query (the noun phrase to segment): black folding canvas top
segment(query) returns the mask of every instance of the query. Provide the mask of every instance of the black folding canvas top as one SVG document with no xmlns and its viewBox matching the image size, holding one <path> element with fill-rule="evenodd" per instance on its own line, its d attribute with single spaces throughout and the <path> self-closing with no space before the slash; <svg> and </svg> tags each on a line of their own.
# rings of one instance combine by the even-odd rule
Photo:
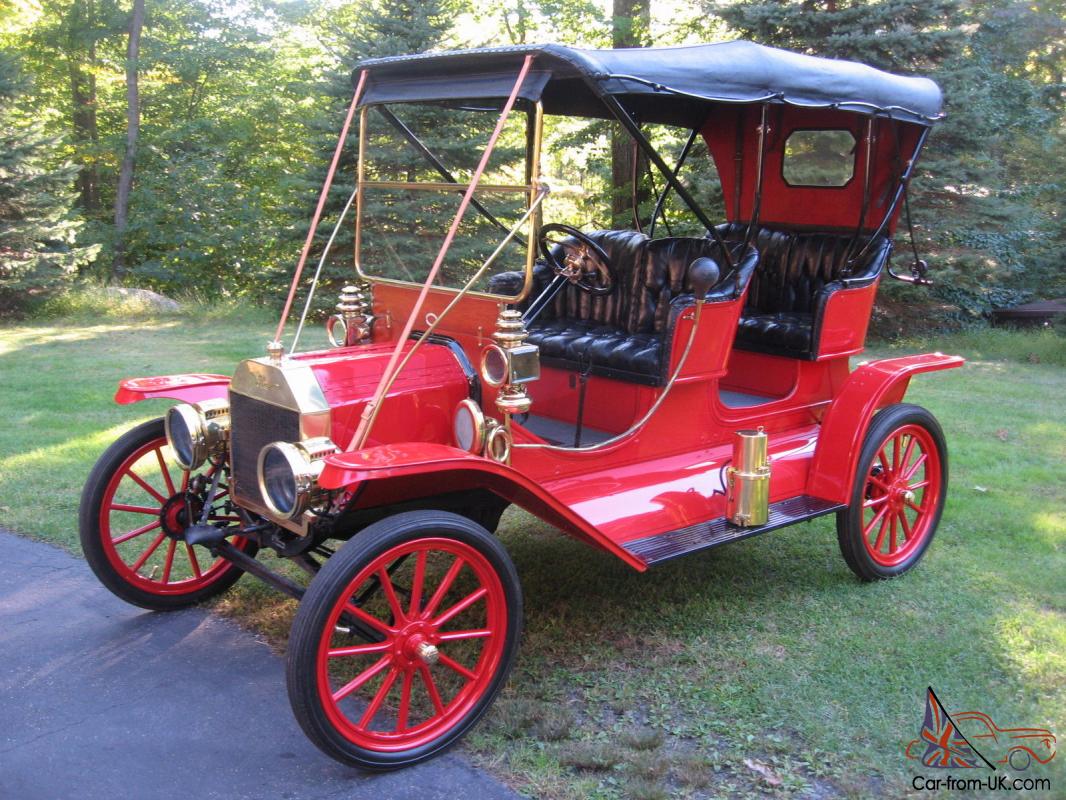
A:
<svg viewBox="0 0 1066 800">
<path fill-rule="evenodd" d="M 707 114 L 707 102 L 744 103 L 771 101 L 803 106 L 832 107 L 865 114 L 889 113 L 895 118 L 928 125 L 940 117 L 942 97 L 938 86 L 927 78 L 898 76 L 859 63 L 815 57 L 741 41 L 676 47 L 605 50 L 587 50 L 552 44 L 453 51 L 366 60 L 355 71 L 368 70 L 367 84 L 361 105 L 385 102 L 487 100 L 508 96 L 525 55 L 535 56 L 533 66 L 519 94 L 523 99 L 543 102 L 546 113 L 582 116 L 606 116 L 601 97 L 614 94 L 642 121 L 692 125 L 696 116 Z"/>
</svg>

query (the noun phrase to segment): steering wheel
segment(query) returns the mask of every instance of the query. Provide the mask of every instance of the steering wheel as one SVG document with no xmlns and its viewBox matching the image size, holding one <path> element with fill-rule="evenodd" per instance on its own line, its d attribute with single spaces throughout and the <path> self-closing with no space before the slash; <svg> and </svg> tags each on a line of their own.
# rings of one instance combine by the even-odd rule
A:
<svg viewBox="0 0 1066 800">
<path fill-rule="evenodd" d="M 541 227 L 538 238 L 538 246 L 545 261 L 556 274 L 565 278 L 576 287 L 594 296 L 602 296 L 610 293 L 614 287 L 610 269 L 610 260 L 606 252 L 586 234 L 571 226 L 558 223 L 551 223 Z M 548 236 L 553 233 L 562 233 L 577 240 L 578 244 L 567 242 L 552 242 Z M 559 245 L 566 252 L 561 262 L 553 251 L 553 245 Z"/>
</svg>

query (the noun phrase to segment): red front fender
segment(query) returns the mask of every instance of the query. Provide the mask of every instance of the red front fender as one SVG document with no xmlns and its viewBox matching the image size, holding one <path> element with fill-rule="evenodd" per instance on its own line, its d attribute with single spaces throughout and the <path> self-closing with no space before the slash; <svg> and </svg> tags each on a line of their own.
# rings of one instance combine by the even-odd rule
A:
<svg viewBox="0 0 1066 800">
<path fill-rule="evenodd" d="M 447 445 L 416 442 L 384 445 L 328 457 L 318 483 L 324 488 L 333 490 L 353 486 L 360 486 L 359 506 L 372 507 L 449 492 L 477 489 L 487 490 L 521 507 L 545 521 L 590 544 L 615 555 L 639 571 L 646 570 L 647 564 L 612 541 L 596 528 L 521 473 L 508 466 Z"/>
<path fill-rule="evenodd" d="M 114 399 L 117 404 L 130 404 L 153 398 L 167 398 L 192 403 L 226 396 L 230 380 L 228 376 L 209 374 L 183 374 L 163 376 L 134 378 L 121 380 Z"/>
<path fill-rule="evenodd" d="M 879 408 L 902 401 L 912 375 L 920 373 L 960 367 L 965 361 L 961 357 L 934 353 L 879 360 L 862 365 L 850 375 L 824 418 L 808 481 L 808 494 L 834 502 L 845 504 L 849 502 L 858 458 L 871 419 Z"/>
</svg>

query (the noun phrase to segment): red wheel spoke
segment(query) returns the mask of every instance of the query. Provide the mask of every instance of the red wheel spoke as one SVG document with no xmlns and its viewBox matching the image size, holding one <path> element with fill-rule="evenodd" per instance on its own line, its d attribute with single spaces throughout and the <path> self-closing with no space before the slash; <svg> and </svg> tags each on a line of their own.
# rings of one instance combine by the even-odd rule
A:
<svg viewBox="0 0 1066 800">
<path fill-rule="evenodd" d="M 397 716 L 397 725 L 395 729 L 397 733 L 401 732 L 407 728 L 409 716 L 410 704 L 414 673 L 412 670 L 405 671 L 401 691 L 400 703 Z"/>
<path fill-rule="evenodd" d="M 906 472 L 904 476 L 905 479 L 909 479 L 915 475 L 917 471 L 926 461 L 928 457 L 928 454 L 923 452 L 919 458 L 915 462 Z"/>
<path fill-rule="evenodd" d="M 878 477 L 871 474 L 868 478 L 868 484 L 869 484 L 885 493 L 891 492 L 890 486 Z"/>
<path fill-rule="evenodd" d="M 419 613 L 423 586 L 426 561 L 426 552 L 424 549 L 417 551 L 416 560 L 412 582 L 409 610 L 409 617 L 416 617 Z"/>
<path fill-rule="evenodd" d="M 902 436 L 895 436 L 892 441 L 892 468 L 893 474 L 899 473 L 900 465 L 900 460 L 902 445 Z"/>
<path fill-rule="evenodd" d="M 453 618 L 487 595 L 488 591 L 486 587 L 482 586 L 432 621 L 435 626 L 440 627 L 444 625 Z"/>
<path fill-rule="evenodd" d="M 863 532 L 864 536 L 869 536 L 876 524 L 884 518 L 888 510 L 888 506 L 885 506 L 872 518 L 870 522 L 865 528 Z"/>
<path fill-rule="evenodd" d="M 439 663 L 449 667 L 451 669 L 467 679 L 468 681 L 476 679 L 476 674 L 449 657 L 443 653 L 439 653 Z"/>
<path fill-rule="evenodd" d="M 440 633 L 436 635 L 436 639 L 441 642 L 452 641 L 465 640 L 477 638 L 485 638 L 492 635 L 492 631 L 487 629 L 479 629 L 477 630 L 468 630 Z"/>
<path fill-rule="evenodd" d="M 176 549 L 177 541 L 172 539 L 169 544 L 167 551 L 162 578 L 162 583 L 165 584 L 169 583 L 171 573 Z"/>
<path fill-rule="evenodd" d="M 162 447 L 158 447 L 155 451 L 162 475 L 168 491 L 172 497 L 176 493 L 175 486 L 171 477 L 170 473 L 163 456 Z"/>
<path fill-rule="evenodd" d="M 913 454 L 914 448 L 917 442 L 917 438 L 913 436 L 909 436 L 907 445 L 901 464 L 902 468 L 906 470 Z"/>
<path fill-rule="evenodd" d="M 911 501 L 905 501 L 906 505 L 910 508 L 915 511 L 920 515 L 925 513 L 923 508 Z M 924 497 L 923 499 L 923 505 L 924 503 Z"/>
<path fill-rule="evenodd" d="M 331 658 L 352 656 L 373 653 L 378 653 L 388 651 L 392 645 L 391 640 L 379 643 L 373 643 L 332 649 L 328 650 L 327 655 Z"/>
<path fill-rule="evenodd" d="M 125 542 L 143 534 L 160 526 L 161 522 L 157 520 L 140 528 L 135 529 L 112 540 L 112 545 L 117 545 Z"/>
<path fill-rule="evenodd" d="M 888 500 L 888 495 L 881 495 L 881 496 L 869 499 L 863 502 L 863 508 L 870 508 L 882 504 Z"/>
<path fill-rule="evenodd" d="M 897 521 L 898 513 L 893 513 L 890 518 L 889 553 L 894 553 L 897 549 Z"/>
<path fill-rule="evenodd" d="M 166 537 L 165 533 L 160 532 L 151 545 L 146 549 L 131 567 L 132 572 L 136 573 L 151 556 Z"/>
<path fill-rule="evenodd" d="M 436 609 L 452 585 L 465 563 L 461 557 L 457 556 L 455 560 L 442 580 L 436 591 L 424 610 L 422 616 L 425 617 L 430 617 L 434 614 Z"/>
<path fill-rule="evenodd" d="M 392 687 L 399 673 L 399 669 L 393 668 L 389 672 L 384 681 L 356 727 L 362 728 L 366 728 L 377 713 Z"/>
<path fill-rule="evenodd" d="M 185 546 L 190 565 L 195 576 L 198 579 L 202 578 L 202 573 L 192 545 L 186 543 Z"/>
<path fill-rule="evenodd" d="M 878 458 L 880 461 L 884 473 L 891 473 L 891 469 L 888 456 L 886 450 L 888 444 L 887 442 L 881 449 L 878 454 Z"/>
<path fill-rule="evenodd" d="M 396 625 L 401 625 L 406 618 L 396 595 L 395 590 L 387 570 L 382 567 L 376 573 L 387 600 Z"/>
<path fill-rule="evenodd" d="M 152 486 L 143 478 L 134 472 L 131 467 L 124 473 L 161 504 L 166 503 L 166 498 Z"/>
<path fill-rule="evenodd" d="M 876 551 L 880 551 L 882 547 L 888 523 L 888 516 L 885 516 L 881 523 L 873 549 Z"/>
<path fill-rule="evenodd" d="M 435 709 L 438 714 L 443 714 L 445 710 L 444 705 L 441 698 L 428 667 L 423 664 L 418 667 L 420 675 L 433 703 Z"/>
<path fill-rule="evenodd" d="M 383 656 L 382 658 L 343 687 L 332 694 L 333 701 L 338 702 L 352 693 L 391 664 L 391 659 L 387 656 Z"/>
<path fill-rule="evenodd" d="M 361 609 L 349 602 L 344 605 L 345 612 L 370 625 L 385 633 L 390 634 L 395 633 L 395 629 L 391 627 L 385 622 Z"/>
<path fill-rule="evenodd" d="M 114 503 L 110 505 L 109 509 L 113 511 L 124 511 L 134 513 L 157 515 L 160 513 L 160 509 L 119 503 Z"/>
<path fill-rule="evenodd" d="M 929 484 L 929 480 L 924 480 L 915 484 L 909 485 L 907 488 L 912 491 L 915 491 L 927 487 Z"/>
<path fill-rule="evenodd" d="M 902 527 L 903 536 L 905 541 L 910 539 L 912 536 L 912 529 L 906 515 L 906 509 L 901 509 L 899 513 L 900 523 Z"/>
</svg>

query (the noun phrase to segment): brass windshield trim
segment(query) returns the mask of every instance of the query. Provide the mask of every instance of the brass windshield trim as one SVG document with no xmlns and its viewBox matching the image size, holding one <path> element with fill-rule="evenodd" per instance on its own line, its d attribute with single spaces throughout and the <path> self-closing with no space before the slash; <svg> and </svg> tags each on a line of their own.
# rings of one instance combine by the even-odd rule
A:
<svg viewBox="0 0 1066 800">
<path fill-rule="evenodd" d="M 464 191 L 469 187 L 469 183 L 398 181 L 363 181 L 363 189 L 404 189 L 416 191 Z M 491 184 L 479 183 L 476 190 L 484 192 L 502 193 L 506 192 L 517 193 L 526 193 L 532 189 L 532 185 L 514 184 Z"/>
<path fill-rule="evenodd" d="M 360 109 L 360 124 L 357 154 L 354 247 L 354 266 L 359 277 L 369 283 L 403 287 L 423 287 L 423 281 L 410 281 L 374 275 L 363 270 L 361 255 L 364 193 L 369 189 L 404 189 L 418 191 L 444 191 L 463 192 L 469 188 L 469 183 L 381 181 L 367 181 L 365 175 L 368 105 Z M 541 195 L 540 162 L 543 134 L 543 106 L 538 102 L 532 106 L 532 143 L 529 149 L 531 161 L 529 173 L 530 183 L 526 185 L 478 184 L 477 190 L 497 193 L 510 192 L 526 194 L 526 212 L 530 210 Z M 443 294 L 463 294 L 509 304 L 521 302 L 531 291 L 533 280 L 532 272 L 537 253 L 535 238 L 539 214 L 530 214 L 525 224 L 528 230 L 526 260 L 523 285 L 519 294 L 513 297 L 485 292 L 442 286 L 430 286 L 431 292 Z"/>
</svg>

